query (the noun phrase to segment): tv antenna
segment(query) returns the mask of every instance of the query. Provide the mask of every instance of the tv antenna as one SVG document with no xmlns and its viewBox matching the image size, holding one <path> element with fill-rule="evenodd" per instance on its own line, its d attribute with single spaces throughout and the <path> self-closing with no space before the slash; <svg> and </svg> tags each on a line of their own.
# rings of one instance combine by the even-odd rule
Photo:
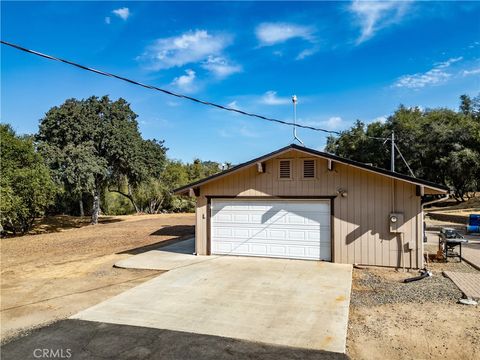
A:
<svg viewBox="0 0 480 360">
<path fill-rule="evenodd" d="M 296 114 L 297 96 L 293 94 L 292 99 L 294 112 L 294 116 L 293 135 L 293 139 L 292 143 L 295 143 L 293 142 L 297 141 L 303 146 L 305 146 L 303 142 L 298 138 L 296 130 Z"/>
</svg>

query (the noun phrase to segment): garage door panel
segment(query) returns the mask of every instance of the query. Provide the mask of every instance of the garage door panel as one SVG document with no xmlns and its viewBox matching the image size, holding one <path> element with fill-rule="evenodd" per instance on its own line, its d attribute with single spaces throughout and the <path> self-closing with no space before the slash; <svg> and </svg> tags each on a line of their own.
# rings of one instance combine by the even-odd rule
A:
<svg viewBox="0 0 480 360">
<path fill-rule="evenodd" d="M 238 243 L 245 242 L 256 242 L 260 241 L 263 242 L 268 239 L 269 241 L 277 243 L 289 243 L 293 241 L 297 244 L 316 246 L 328 241 L 329 232 L 323 232 L 324 236 L 320 233 L 316 232 L 308 233 L 300 233 L 296 231 L 266 231 L 250 230 L 227 229 L 220 231 L 220 229 L 214 229 L 212 232 L 212 236 L 216 241 L 223 240 L 221 241 L 238 242 Z"/>
<path fill-rule="evenodd" d="M 216 222 L 222 222 L 229 223 L 233 222 L 233 214 L 225 213 L 221 212 L 223 213 L 219 213 L 215 214 Z"/>
<path fill-rule="evenodd" d="M 248 214 L 246 213 L 244 214 L 234 214 L 233 217 L 233 222 L 238 223 L 248 223 L 250 222 L 250 218 Z"/>
<path fill-rule="evenodd" d="M 212 251 L 217 254 L 236 255 L 270 257 L 305 259 L 319 259 L 320 253 L 320 249 L 317 247 L 304 247 L 298 246 L 294 247 L 288 246 L 271 245 L 261 244 L 240 244 L 224 243 L 212 248 Z"/>
<path fill-rule="evenodd" d="M 222 225 L 222 227 L 212 227 L 212 237 L 232 240 L 257 238 L 255 239 L 272 239 L 281 240 L 286 239 L 312 241 L 316 243 L 320 240 L 322 242 L 326 242 L 330 240 L 330 232 L 328 228 L 320 228 L 320 227 L 304 229 L 291 229 L 287 228 L 265 229 L 243 227 L 230 227 Z"/>
<path fill-rule="evenodd" d="M 228 242 L 222 241 L 223 242 L 218 242 L 213 245 L 213 249 L 212 250 L 216 252 L 227 253 L 231 252 L 233 248 L 232 246 L 233 244 Z"/>
<path fill-rule="evenodd" d="M 330 260 L 330 206 L 328 201 L 292 200 L 226 200 L 214 199 L 212 203 L 211 230 L 211 239 L 212 253 L 223 254 L 258 256 L 268 256 L 293 258 Z"/>
<path fill-rule="evenodd" d="M 281 247 L 298 246 L 308 248 L 314 248 L 319 249 L 318 243 L 309 242 L 311 243 L 303 242 L 299 242 L 294 244 L 290 241 L 277 241 L 273 242 L 271 241 L 267 242 L 263 241 L 258 241 L 258 240 L 254 242 L 250 240 L 241 241 L 235 242 L 230 239 L 218 239 L 212 247 L 212 251 L 215 247 L 217 245 L 226 243 L 231 244 L 231 248 L 227 251 L 231 251 L 238 248 L 242 245 L 261 244 L 266 244 L 269 246 L 277 246 Z M 325 249 L 329 248 L 328 246 L 324 246 Z"/>
<path fill-rule="evenodd" d="M 287 247 L 285 246 L 272 245 L 271 247 L 270 245 L 270 251 L 272 255 L 279 256 L 283 256 L 287 254 Z"/>
<path fill-rule="evenodd" d="M 234 229 L 233 230 L 233 237 L 236 238 L 249 238 L 251 235 L 251 231 L 248 229 L 242 229 L 236 228 Z"/>
<path fill-rule="evenodd" d="M 307 239 L 309 240 L 316 241 L 320 240 L 322 242 L 320 243 L 326 242 L 330 242 L 330 232 L 329 228 L 324 227 L 320 227 L 320 231 L 308 231 L 307 234 Z"/>
<path fill-rule="evenodd" d="M 305 231 L 289 231 L 288 234 L 288 238 L 294 240 L 298 241 L 299 240 L 305 240 L 306 235 Z"/>
<path fill-rule="evenodd" d="M 305 225 L 317 226 L 329 222 L 330 214 L 315 214 L 315 219 L 305 217 L 310 213 L 287 214 L 285 213 L 278 213 L 268 217 L 256 214 L 226 214 L 222 212 L 216 214 L 212 212 L 212 217 L 214 217 L 217 223 L 233 224 L 231 223 L 249 225 L 253 224 L 260 225 L 268 225 L 272 224 L 279 225 L 283 224 L 286 225 Z"/>
</svg>

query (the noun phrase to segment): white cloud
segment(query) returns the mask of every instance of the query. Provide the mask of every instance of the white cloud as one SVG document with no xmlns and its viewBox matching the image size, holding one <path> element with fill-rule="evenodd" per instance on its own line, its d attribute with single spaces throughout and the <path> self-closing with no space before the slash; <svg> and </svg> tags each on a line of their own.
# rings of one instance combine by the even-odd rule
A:
<svg viewBox="0 0 480 360">
<path fill-rule="evenodd" d="M 381 116 L 377 116 L 379 117 L 374 118 L 372 122 L 379 122 L 383 124 L 387 121 L 388 117 L 385 115 Z"/>
<path fill-rule="evenodd" d="M 196 30 L 187 32 L 178 36 L 158 39 L 151 45 L 146 50 L 140 59 L 145 60 L 150 63 L 151 70 L 157 70 L 183 66 L 184 65 L 203 61 L 207 61 L 210 56 L 221 56 L 223 50 L 231 43 L 231 37 L 227 35 L 213 35 L 204 30 Z"/>
<path fill-rule="evenodd" d="M 227 107 L 232 108 L 238 110 L 240 109 L 236 100 L 234 100 L 227 104 Z"/>
<path fill-rule="evenodd" d="M 230 63 L 227 59 L 219 56 L 209 56 L 208 58 L 202 65 L 203 68 L 211 72 L 218 78 L 223 78 L 227 77 L 231 75 L 242 71 L 242 66 Z"/>
<path fill-rule="evenodd" d="M 258 41 L 259 39 L 260 46 L 270 46 L 280 44 L 292 39 L 301 39 L 315 45 L 317 41 L 314 27 L 290 23 L 285 23 L 279 22 L 277 23 L 262 23 L 258 25 L 255 31 Z M 317 45 L 303 50 L 296 56 L 295 60 L 301 60 L 316 53 L 318 49 Z M 282 56 L 284 52 L 277 50 L 272 53 L 276 56 Z"/>
<path fill-rule="evenodd" d="M 167 119 L 154 117 L 147 120 L 141 119 L 143 120 L 138 120 L 141 125 L 149 126 L 147 127 L 153 128 L 151 127 L 158 128 L 171 128 L 174 126 L 173 123 L 168 120 Z"/>
<path fill-rule="evenodd" d="M 468 76 L 473 75 L 480 74 L 480 68 L 476 68 L 474 69 L 468 70 L 464 70 L 462 73 L 463 76 Z"/>
<path fill-rule="evenodd" d="M 314 35 L 313 37 L 314 30 L 312 27 L 289 23 L 263 23 L 256 27 L 255 31 L 257 38 L 262 46 L 269 46 L 285 42 L 291 39 L 296 38 L 300 38 L 309 41 L 314 41 Z"/>
<path fill-rule="evenodd" d="M 111 19 L 108 15 L 106 18 L 105 16 L 105 22 L 106 24 L 110 24 L 111 23 Z"/>
<path fill-rule="evenodd" d="M 418 88 L 424 88 L 422 87 L 438 84 L 443 82 L 448 79 L 452 75 L 438 68 L 434 68 L 424 73 L 419 73 L 411 75 L 405 75 L 399 78 L 394 85 L 396 87 L 404 87 L 413 89 Z"/>
<path fill-rule="evenodd" d="M 423 73 L 419 73 L 408 75 L 404 75 L 397 79 L 393 86 L 401 88 L 417 89 L 439 84 L 443 83 L 451 77 L 451 74 L 446 71 L 452 64 L 462 60 L 462 56 L 457 58 L 451 58 L 446 61 L 438 63 L 431 69 Z"/>
<path fill-rule="evenodd" d="M 317 51 L 317 49 L 315 48 L 310 48 L 302 51 L 297 55 L 296 60 L 303 60 L 303 59 L 316 53 Z"/>
<path fill-rule="evenodd" d="M 474 42 L 467 47 L 470 49 L 472 49 L 480 45 L 480 41 L 476 41 Z"/>
<path fill-rule="evenodd" d="M 343 125 L 343 121 L 341 117 L 335 116 L 337 117 L 330 117 L 325 123 L 325 127 L 330 130 L 331 129 L 337 129 L 341 126 Z"/>
<path fill-rule="evenodd" d="M 291 99 L 286 97 L 278 97 L 276 91 L 267 91 L 262 97 L 260 101 L 262 103 L 266 105 L 284 105 L 289 104 L 291 103 Z"/>
<path fill-rule="evenodd" d="M 443 62 L 440 62 L 434 65 L 438 68 L 442 68 L 440 69 L 446 68 L 453 64 L 454 63 L 458 62 L 464 59 L 462 58 L 464 57 L 459 57 L 455 58 L 451 58 Z"/>
<path fill-rule="evenodd" d="M 233 127 L 226 129 L 220 129 L 218 132 L 219 135 L 224 138 L 234 138 L 239 136 L 247 138 L 257 138 L 261 136 L 258 131 L 254 130 L 253 130 L 249 127 L 243 124 L 237 127 Z"/>
<path fill-rule="evenodd" d="M 300 119 L 299 122 L 300 124 L 309 126 L 316 127 L 328 130 L 337 130 L 341 129 L 345 124 L 344 121 L 341 117 L 337 116 L 333 116 L 325 120 L 304 120 Z"/>
<path fill-rule="evenodd" d="M 192 92 L 194 89 L 194 81 L 196 77 L 196 72 L 188 68 L 185 72 L 186 74 L 175 78 L 172 82 L 172 86 L 173 85 L 185 91 Z"/>
<path fill-rule="evenodd" d="M 112 13 L 119 17 L 123 20 L 126 21 L 129 17 L 131 15 L 129 9 L 130 8 L 124 7 L 122 8 L 116 9 L 112 11 Z"/>
<path fill-rule="evenodd" d="M 373 37 L 377 31 L 396 23 L 398 23 L 407 13 L 407 11 L 411 4 L 411 1 L 361 1 L 357 0 L 352 2 L 349 8 L 350 12 L 355 16 L 361 29 L 361 33 L 356 43 L 359 44 Z"/>
</svg>

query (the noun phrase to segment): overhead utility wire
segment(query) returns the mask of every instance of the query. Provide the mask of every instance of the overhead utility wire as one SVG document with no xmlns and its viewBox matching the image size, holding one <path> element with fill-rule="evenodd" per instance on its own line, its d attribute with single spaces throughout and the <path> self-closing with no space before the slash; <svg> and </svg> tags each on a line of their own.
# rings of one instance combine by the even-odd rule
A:
<svg viewBox="0 0 480 360">
<path fill-rule="evenodd" d="M 333 134 L 340 135 L 342 134 L 338 131 L 328 130 L 306 125 L 297 124 L 290 122 L 272 118 L 224 106 L 214 103 L 189 96 L 177 93 L 151 85 L 144 84 L 134 80 L 100 70 L 92 68 L 67 60 L 59 58 L 36 51 L 28 49 L 23 47 L 6 41 L 0 40 L 1 43 L 16 49 L 48 59 L 68 64 L 81 69 L 101 75 L 118 79 L 136 85 L 146 88 L 162 92 L 168 95 L 189 100 L 198 103 L 209 106 L 215 107 L 220 109 L 238 113 L 244 115 L 257 118 L 268 121 L 290 126 L 295 126 L 306 129 Z"/>
</svg>

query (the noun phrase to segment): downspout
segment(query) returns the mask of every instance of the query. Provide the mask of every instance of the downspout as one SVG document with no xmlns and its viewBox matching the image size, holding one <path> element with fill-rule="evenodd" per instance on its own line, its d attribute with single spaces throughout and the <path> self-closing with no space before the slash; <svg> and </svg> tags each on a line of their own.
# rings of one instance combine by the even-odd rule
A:
<svg viewBox="0 0 480 360">
<path fill-rule="evenodd" d="M 445 197 L 444 197 L 427 202 L 426 202 L 422 204 L 421 203 L 422 209 L 423 212 L 423 208 L 425 205 L 429 205 L 435 203 L 444 201 L 450 198 L 450 194 L 446 194 Z"/>
</svg>

